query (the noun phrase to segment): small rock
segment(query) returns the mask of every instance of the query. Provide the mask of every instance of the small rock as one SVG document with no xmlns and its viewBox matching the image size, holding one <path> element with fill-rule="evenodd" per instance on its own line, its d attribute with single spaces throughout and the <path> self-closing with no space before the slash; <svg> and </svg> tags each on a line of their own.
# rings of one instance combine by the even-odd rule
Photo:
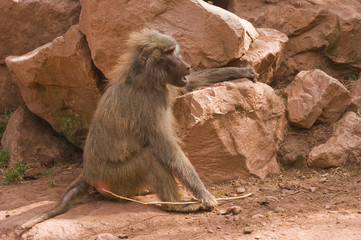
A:
<svg viewBox="0 0 361 240">
<path fill-rule="evenodd" d="M 332 207 L 329 205 L 325 205 L 325 209 L 330 209 Z"/>
<path fill-rule="evenodd" d="M 206 233 L 208 233 L 212 234 L 213 232 L 214 231 L 210 229 L 206 231 L 208 232 Z"/>
<path fill-rule="evenodd" d="M 129 235 L 125 234 L 122 234 L 117 237 L 120 239 L 128 239 Z"/>
<path fill-rule="evenodd" d="M 221 226 L 218 226 L 215 228 L 220 229 L 221 229 Z"/>
<path fill-rule="evenodd" d="M 257 235 L 259 236 L 255 236 L 255 239 L 261 239 L 261 236 Z"/>
<path fill-rule="evenodd" d="M 245 192 L 247 190 L 243 187 L 239 187 L 236 189 L 236 193 L 239 194 L 241 194 Z"/>
<path fill-rule="evenodd" d="M 360 214 L 361 214 L 361 210 L 358 210 L 357 213 Z"/>
<path fill-rule="evenodd" d="M 244 229 L 243 233 L 246 234 L 251 234 L 253 231 L 253 229 L 247 226 L 244 228 Z"/>
<path fill-rule="evenodd" d="M 315 187 L 311 187 L 308 189 L 312 192 L 315 192 L 317 188 Z"/>
<path fill-rule="evenodd" d="M 242 210 L 243 209 L 239 206 L 233 206 L 229 208 L 228 208 L 226 212 L 227 214 L 231 214 L 235 215 L 239 214 Z"/>
<path fill-rule="evenodd" d="M 95 238 L 95 240 L 117 240 L 119 239 L 115 236 L 109 233 L 101 233 L 103 234 L 98 234 Z"/>
<path fill-rule="evenodd" d="M 271 202 L 275 202 L 278 201 L 278 198 L 277 198 L 273 196 L 266 196 L 266 199 Z"/>
<path fill-rule="evenodd" d="M 256 214 L 251 217 L 253 219 L 261 218 L 264 218 L 265 216 L 261 214 Z"/>
<path fill-rule="evenodd" d="M 325 177 L 322 178 L 318 181 L 321 183 L 325 183 L 327 180 L 327 178 Z"/>
<path fill-rule="evenodd" d="M 233 219 L 234 221 L 238 222 L 240 219 L 238 215 L 235 215 Z"/>
<path fill-rule="evenodd" d="M 274 212 L 278 213 L 283 212 L 285 212 L 285 209 L 281 207 L 276 207 L 274 211 Z"/>
<path fill-rule="evenodd" d="M 218 213 L 221 215 L 226 215 L 227 214 L 227 210 L 221 209 L 221 211 L 220 209 Z"/>
<path fill-rule="evenodd" d="M 11 216 L 8 214 L 5 215 L 6 219 L 7 218 Z"/>
</svg>

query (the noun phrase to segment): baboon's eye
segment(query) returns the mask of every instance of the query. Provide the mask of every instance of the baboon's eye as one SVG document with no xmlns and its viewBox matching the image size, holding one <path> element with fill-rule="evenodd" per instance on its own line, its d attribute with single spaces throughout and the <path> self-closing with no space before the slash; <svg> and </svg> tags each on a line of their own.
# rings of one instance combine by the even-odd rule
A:
<svg viewBox="0 0 361 240">
<path fill-rule="evenodd" d="M 174 50 L 175 50 L 175 46 L 168 48 L 162 51 L 166 54 L 173 54 Z"/>
</svg>

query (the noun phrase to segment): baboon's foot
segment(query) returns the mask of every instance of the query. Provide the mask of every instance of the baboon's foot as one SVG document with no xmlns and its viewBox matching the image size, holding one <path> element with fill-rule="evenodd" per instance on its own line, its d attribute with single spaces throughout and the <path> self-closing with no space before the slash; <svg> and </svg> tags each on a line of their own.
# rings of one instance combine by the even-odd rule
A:
<svg viewBox="0 0 361 240">
<path fill-rule="evenodd" d="M 205 210 L 202 204 L 200 203 L 193 203 L 191 204 L 182 204 L 176 205 L 166 204 L 162 204 L 161 208 L 166 211 L 173 212 L 183 212 L 183 213 L 200 211 L 201 210 Z"/>
</svg>

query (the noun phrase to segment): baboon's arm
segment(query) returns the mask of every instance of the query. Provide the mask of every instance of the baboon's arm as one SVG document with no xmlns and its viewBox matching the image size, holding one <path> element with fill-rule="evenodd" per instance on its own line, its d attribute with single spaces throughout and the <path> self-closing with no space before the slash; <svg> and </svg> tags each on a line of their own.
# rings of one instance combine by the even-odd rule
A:
<svg viewBox="0 0 361 240">
<path fill-rule="evenodd" d="M 176 141 L 173 136 L 169 136 L 170 134 L 163 132 L 156 135 L 155 141 L 156 141 L 153 147 L 155 154 L 172 173 L 191 191 L 196 198 L 203 202 L 204 200 L 208 201 L 211 195 L 206 189 L 198 175 L 193 166 L 189 160 L 185 155 Z"/>
<path fill-rule="evenodd" d="M 248 78 L 252 80 L 255 80 L 257 74 L 252 67 L 225 67 L 221 68 L 215 68 L 202 70 L 193 72 L 188 76 L 189 82 L 187 86 L 187 91 L 191 91 L 199 87 L 209 86 L 216 83 L 220 82 L 233 80 L 243 78 Z"/>
</svg>

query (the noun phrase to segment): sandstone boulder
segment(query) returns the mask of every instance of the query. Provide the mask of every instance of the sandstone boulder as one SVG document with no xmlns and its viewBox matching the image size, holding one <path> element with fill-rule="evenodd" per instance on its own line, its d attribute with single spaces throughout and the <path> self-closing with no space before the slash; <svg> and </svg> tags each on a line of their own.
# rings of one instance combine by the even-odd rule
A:
<svg viewBox="0 0 361 240">
<path fill-rule="evenodd" d="M 309 151 L 308 142 L 304 139 L 300 138 L 298 135 L 294 135 L 288 134 L 281 146 L 278 152 L 278 159 L 281 164 L 285 166 L 303 166 L 307 159 Z"/>
<path fill-rule="evenodd" d="M 67 142 L 65 138 L 54 132 L 50 125 L 30 112 L 26 107 L 19 107 L 11 116 L 7 125 L 7 127 L 1 140 L 2 147 L 10 152 L 10 160 L 9 167 L 13 166 L 17 162 L 21 162 L 28 165 L 27 171 L 30 171 L 34 167 L 41 169 L 41 167 L 51 167 L 57 163 L 68 163 L 81 160 L 81 153 L 71 144 Z"/>
<path fill-rule="evenodd" d="M 237 178 L 243 175 L 252 174 L 264 178 L 269 174 L 279 172 L 279 166 L 276 160 L 276 153 L 283 138 L 286 121 L 284 114 L 284 107 L 281 100 L 268 85 L 261 83 L 255 83 L 245 79 L 222 83 L 186 94 L 177 98 L 174 105 L 174 115 L 181 129 L 180 137 L 183 143 L 183 148 L 203 180 L 207 182 L 217 182 Z"/>
<path fill-rule="evenodd" d="M 286 46 L 285 53 L 277 77 L 277 81 L 284 82 L 290 82 L 297 73 L 302 70 L 311 70 L 317 68 L 322 69 L 333 76 L 340 77 L 349 72 L 347 68 L 334 66 L 339 64 L 361 68 L 361 46 L 359 42 L 361 38 L 361 2 L 354 0 L 337 1 L 331 0 L 302 0 L 280 1 L 271 1 L 257 0 L 253 1 L 241 0 L 230 0 L 229 9 L 237 15 L 249 21 L 256 27 L 266 27 L 276 29 L 288 35 L 290 39 Z"/>
<path fill-rule="evenodd" d="M 346 110 L 351 103 L 351 96 L 348 90 L 336 79 L 329 76 L 320 70 L 316 69 L 311 71 L 302 71 L 297 75 L 292 83 L 288 85 L 285 91 L 287 98 L 287 103 L 288 119 L 293 124 L 305 128 L 310 128 L 314 124 L 316 120 L 329 123 L 337 121 Z"/>
<path fill-rule="evenodd" d="M 359 159 L 361 158 L 361 117 L 354 112 L 347 112 L 333 127 L 333 134 L 331 138 L 324 144 L 322 144 L 312 149 L 308 157 L 307 163 L 311 167 L 319 167 L 324 168 L 338 166 L 346 162 L 348 158 L 353 156 L 354 158 Z"/>
<path fill-rule="evenodd" d="M 360 74 L 357 81 L 353 84 L 351 92 L 352 100 L 352 104 L 354 105 L 359 109 L 361 109 L 361 74 Z"/>
<path fill-rule="evenodd" d="M 4 66 L 0 65 L 0 113 L 2 113 L 12 109 L 16 109 L 20 105 L 24 104 L 18 87 L 12 79 L 12 78 L 6 66 Z"/>
<path fill-rule="evenodd" d="M 0 20 L 0 32 L 2 33 L 0 36 L 0 64 L 4 62 L 6 56 L 13 55 L 22 55 L 38 47 L 51 41 L 56 37 L 63 35 L 72 25 L 78 23 L 81 6 L 79 0 L 36 0 L 23 0 L 19 1 L 9 0 L 0 0 L 0 7 L 1 11 Z"/>
<path fill-rule="evenodd" d="M 95 65 L 103 72 L 106 77 L 110 77 L 113 68 L 120 55 L 124 53 L 126 40 L 131 32 L 139 30 L 145 27 L 152 28 L 171 35 L 179 42 L 183 57 L 195 69 L 199 69 L 223 66 L 233 60 L 241 57 L 257 37 L 258 33 L 250 23 L 223 9 L 199 0 L 170 0 L 154 1 L 150 0 L 125 2 L 116 0 L 100 1 L 81 0 L 82 8 L 79 24 L 79 28 L 87 37 Z"/>
<path fill-rule="evenodd" d="M 19 57 L 11 56 L 6 58 L 6 63 L 15 81 L 20 88 L 24 100 L 29 109 L 35 114 L 48 122 L 59 133 L 63 134 L 69 141 L 78 146 L 81 146 L 86 136 L 89 125 L 100 95 L 97 85 L 99 81 L 98 71 L 94 67 L 91 60 L 90 53 L 85 37 L 74 25 L 64 36 L 56 38 L 54 41 L 36 49 L 28 54 Z"/>
<path fill-rule="evenodd" d="M 249 49 L 240 59 L 240 66 L 246 67 L 247 65 L 251 65 L 256 71 L 259 75 L 258 77 L 258 81 L 269 84 L 273 81 L 274 74 L 278 70 L 285 45 L 289 38 L 284 34 L 275 29 L 263 28 L 258 28 L 257 31 L 259 33 L 259 37 L 252 43 Z"/>
</svg>

